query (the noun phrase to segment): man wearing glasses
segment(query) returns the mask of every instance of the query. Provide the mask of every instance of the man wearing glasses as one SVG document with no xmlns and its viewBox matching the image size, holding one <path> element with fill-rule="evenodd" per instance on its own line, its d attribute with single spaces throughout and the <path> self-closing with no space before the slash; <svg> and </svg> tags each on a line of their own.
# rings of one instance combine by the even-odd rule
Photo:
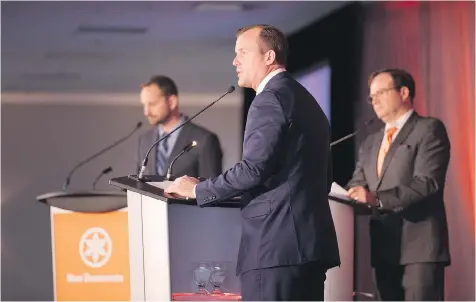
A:
<svg viewBox="0 0 476 302">
<path fill-rule="evenodd" d="M 347 186 L 350 197 L 358 202 L 369 204 L 379 209 L 370 219 L 371 262 L 380 299 L 397 301 L 410 300 L 444 300 L 444 269 L 450 262 L 447 223 L 443 196 L 447 169 L 450 157 L 450 144 L 444 124 L 436 118 L 423 117 L 414 111 L 415 83 L 412 77 L 408 72 L 398 69 L 384 69 L 371 74 L 369 78 L 370 95 L 368 99 L 378 118 L 385 123 L 385 127 L 366 138 L 360 148 L 358 160 L 352 178 Z"/>
</svg>

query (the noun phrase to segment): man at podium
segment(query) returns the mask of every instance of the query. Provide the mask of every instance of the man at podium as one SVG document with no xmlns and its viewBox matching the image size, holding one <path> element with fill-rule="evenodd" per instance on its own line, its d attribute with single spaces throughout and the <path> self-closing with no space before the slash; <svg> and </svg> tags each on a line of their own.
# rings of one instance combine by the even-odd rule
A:
<svg viewBox="0 0 476 302">
<path fill-rule="evenodd" d="M 233 64 L 236 68 L 239 86 L 256 90 L 256 96 L 250 107 L 246 124 L 242 160 L 221 175 L 199 182 L 196 178 L 185 176 L 177 179 L 166 191 L 195 199 L 200 206 L 206 206 L 241 194 L 243 200 L 242 217 L 242 236 L 238 256 L 236 272 L 240 277 L 243 300 L 310 300 L 319 301 L 324 299 L 324 283 L 327 270 L 340 264 L 337 240 L 327 195 L 332 184 L 329 146 L 330 126 L 326 116 L 313 96 L 285 70 L 288 52 L 288 45 L 285 35 L 275 27 L 264 25 L 255 25 L 238 30 Z"/>
<path fill-rule="evenodd" d="M 372 105 L 377 117 L 386 124 L 377 132 L 367 137 L 360 148 L 359 157 L 353 176 L 348 185 L 349 196 L 357 201 L 379 207 L 384 214 L 372 216 L 370 223 L 371 249 L 371 260 L 380 299 L 393 301 L 412 300 L 444 300 L 444 269 L 450 262 L 447 222 L 443 197 L 446 173 L 450 157 L 450 144 L 444 124 L 439 119 L 419 116 L 413 107 L 415 92 L 415 82 L 409 73 L 400 69 L 384 69 L 372 73 L 369 78 L 370 95 L 368 101 Z"/>
<path fill-rule="evenodd" d="M 222 152 L 219 140 L 216 134 L 196 124 L 190 122 L 173 133 L 166 139 L 156 146 L 151 152 L 152 158 L 147 167 L 145 174 L 165 176 L 172 161 L 183 149 L 193 141 L 197 141 L 197 147 L 180 156 L 174 164 L 174 176 L 187 175 L 197 177 L 213 177 L 222 173 Z M 137 169 L 140 170 L 141 162 L 150 147 L 154 142 L 172 131 L 186 121 L 187 117 L 180 113 L 179 107 L 178 88 L 171 78 L 161 75 L 152 76 L 142 87 L 140 94 L 140 100 L 144 110 L 144 114 L 152 128 L 139 138 L 139 144 L 137 162 Z"/>
</svg>

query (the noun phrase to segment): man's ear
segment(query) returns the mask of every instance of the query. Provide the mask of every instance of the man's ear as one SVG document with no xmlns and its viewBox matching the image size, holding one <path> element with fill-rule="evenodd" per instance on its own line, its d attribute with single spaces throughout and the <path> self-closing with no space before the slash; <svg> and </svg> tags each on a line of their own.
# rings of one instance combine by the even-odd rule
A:
<svg viewBox="0 0 476 302">
<path fill-rule="evenodd" d="M 408 87 L 404 86 L 402 87 L 401 87 L 399 92 L 401 96 L 401 98 L 405 100 L 406 99 L 410 100 L 410 93 Z"/>
<path fill-rule="evenodd" d="M 268 50 L 265 55 L 265 61 L 266 65 L 271 65 L 275 63 L 276 59 L 276 54 L 274 50 Z"/>
<path fill-rule="evenodd" d="M 171 95 L 168 97 L 169 107 L 172 110 L 176 110 L 174 109 L 178 108 L 178 97 L 175 95 Z"/>
</svg>

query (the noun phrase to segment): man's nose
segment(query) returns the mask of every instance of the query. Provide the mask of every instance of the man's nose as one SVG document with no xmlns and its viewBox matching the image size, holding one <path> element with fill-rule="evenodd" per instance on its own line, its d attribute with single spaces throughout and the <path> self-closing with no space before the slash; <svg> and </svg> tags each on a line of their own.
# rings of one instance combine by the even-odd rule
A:
<svg viewBox="0 0 476 302">
<path fill-rule="evenodd" d="M 148 107 L 146 105 L 144 108 L 144 114 L 145 116 L 149 116 L 150 115 L 150 111 Z"/>
</svg>

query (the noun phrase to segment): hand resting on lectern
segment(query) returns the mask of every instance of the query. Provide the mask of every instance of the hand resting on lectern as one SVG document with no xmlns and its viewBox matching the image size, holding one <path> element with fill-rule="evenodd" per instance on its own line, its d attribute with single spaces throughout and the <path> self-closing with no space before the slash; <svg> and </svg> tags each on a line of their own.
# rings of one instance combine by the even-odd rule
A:
<svg viewBox="0 0 476 302">
<path fill-rule="evenodd" d="M 196 178 L 188 176 L 183 176 L 176 179 L 168 186 L 164 189 L 165 193 L 174 194 L 179 196 L 183 196 L 183 198 L 195 199 L 196 198 L 194 190 L 196 184 L 200 182 L 200 180 Z"/>
</svg>

